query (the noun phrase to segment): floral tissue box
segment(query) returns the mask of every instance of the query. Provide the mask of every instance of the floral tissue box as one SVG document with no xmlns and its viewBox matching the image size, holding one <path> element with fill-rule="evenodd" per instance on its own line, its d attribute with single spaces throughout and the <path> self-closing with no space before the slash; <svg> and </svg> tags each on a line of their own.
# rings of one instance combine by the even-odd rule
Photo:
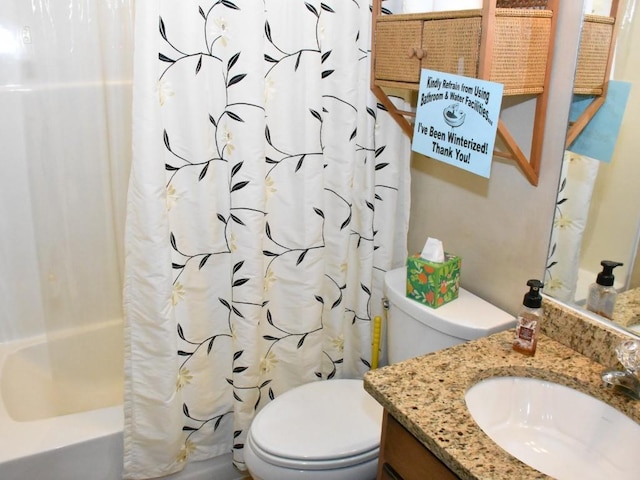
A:
<svg viewBox="0 0 640 480">
<path fill-rule="evenodd" d="M 406 296 L 432 308 L 437 308 L 457 298 L 459 290 L 461 263 L 461 257 L 445 253 L 445 260 L 442 264 L 422 259 L 418 253 L 407 258 L 407 269 Z"/>
</svg>

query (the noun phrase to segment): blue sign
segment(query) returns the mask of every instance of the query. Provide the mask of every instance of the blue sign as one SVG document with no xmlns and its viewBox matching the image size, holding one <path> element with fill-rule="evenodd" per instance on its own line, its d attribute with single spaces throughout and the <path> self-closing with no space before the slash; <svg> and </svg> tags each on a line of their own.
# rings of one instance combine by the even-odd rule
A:
<svg viewBox="0 0 640 480">
<path fill-rule="evenodd" d="M 413 151 L 463 169 L 489 179 L 494 146 L 502 99 L 503 88 L 502 84 L 425 69 L 422 68 L 412 146 Z"/>
<path fill-rule="evenodd" d="M 607 95 L 604 103 L 599 109 L 568 149 L 575 153 L 609 163 L 613 156 L 615 145 L 617 140 L 631 87 L 631 83 L 618 81 L 609 81 Z M 570 112 L 570 121 L 575 122 L 582 113 L 592 102 L 593 96 L 574 96 Z"/>
</svg>

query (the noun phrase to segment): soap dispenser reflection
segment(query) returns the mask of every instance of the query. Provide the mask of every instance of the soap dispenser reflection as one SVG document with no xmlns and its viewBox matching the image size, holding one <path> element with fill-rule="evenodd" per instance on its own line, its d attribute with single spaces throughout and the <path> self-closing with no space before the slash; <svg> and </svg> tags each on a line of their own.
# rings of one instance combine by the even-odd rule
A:
<svg viewBox="0 0 640 480">
<path fill-rule="evenodd" d="M 618 266 L 622 266 L 623 263 L 608 260 L 604 260 L 600 262 L 603 269 L 597 276 L 597 281 L 589 286 L 587 301 L 587 309 L 597 314 L 612 320 L 617 294 L 617 292 L 613 286 L 614 280 L 613 269 Z"/>
</svg>

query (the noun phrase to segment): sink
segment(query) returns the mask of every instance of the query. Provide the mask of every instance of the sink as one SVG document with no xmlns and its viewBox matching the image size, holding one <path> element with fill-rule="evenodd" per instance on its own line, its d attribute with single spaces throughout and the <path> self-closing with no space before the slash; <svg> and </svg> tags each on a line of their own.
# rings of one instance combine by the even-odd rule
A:
<svg viewBox="0 0 640 480">
<path fill-rule="evenodd" d="M 543 473 L 560 480 L 571 479 L 595 479 L 637 480 L 640 476 L 640 463 L 638 456 L 640 441 L 640 425 L 607 404 L 593 397 L 562 385 L 538 379 L 521 377 L 492 377 L 476 384 L 467 391 L 465 398 L 469 412 L 480 427 L 496 444 L 521 461 Z"/>
</svg>

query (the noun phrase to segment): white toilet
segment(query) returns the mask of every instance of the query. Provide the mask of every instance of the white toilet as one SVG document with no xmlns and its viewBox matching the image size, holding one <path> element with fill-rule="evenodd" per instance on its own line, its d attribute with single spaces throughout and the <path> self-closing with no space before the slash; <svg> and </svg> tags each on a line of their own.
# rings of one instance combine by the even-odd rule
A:
<svg viewBox="0 0 640 480">
<path fill-rule="evenodd" d="M 244 448 L 246 465 L 254 480 L 368 480 L 376 477 L 382 414 L 382 407 L 363 390 L 362 380 L 331 380 L 303 385 L 281 395 L 262 409 L 252 422 Z M 458 299 L 437 309 L 432 309 L 405 297 L 406 268 L 386 272 L 383 291 L 389 302 L 387 321 L 387 349 L 390 364 L 494 333 L 515 326 L 515 320 L 512 316 L 461 288 Z"/>
</svg>

